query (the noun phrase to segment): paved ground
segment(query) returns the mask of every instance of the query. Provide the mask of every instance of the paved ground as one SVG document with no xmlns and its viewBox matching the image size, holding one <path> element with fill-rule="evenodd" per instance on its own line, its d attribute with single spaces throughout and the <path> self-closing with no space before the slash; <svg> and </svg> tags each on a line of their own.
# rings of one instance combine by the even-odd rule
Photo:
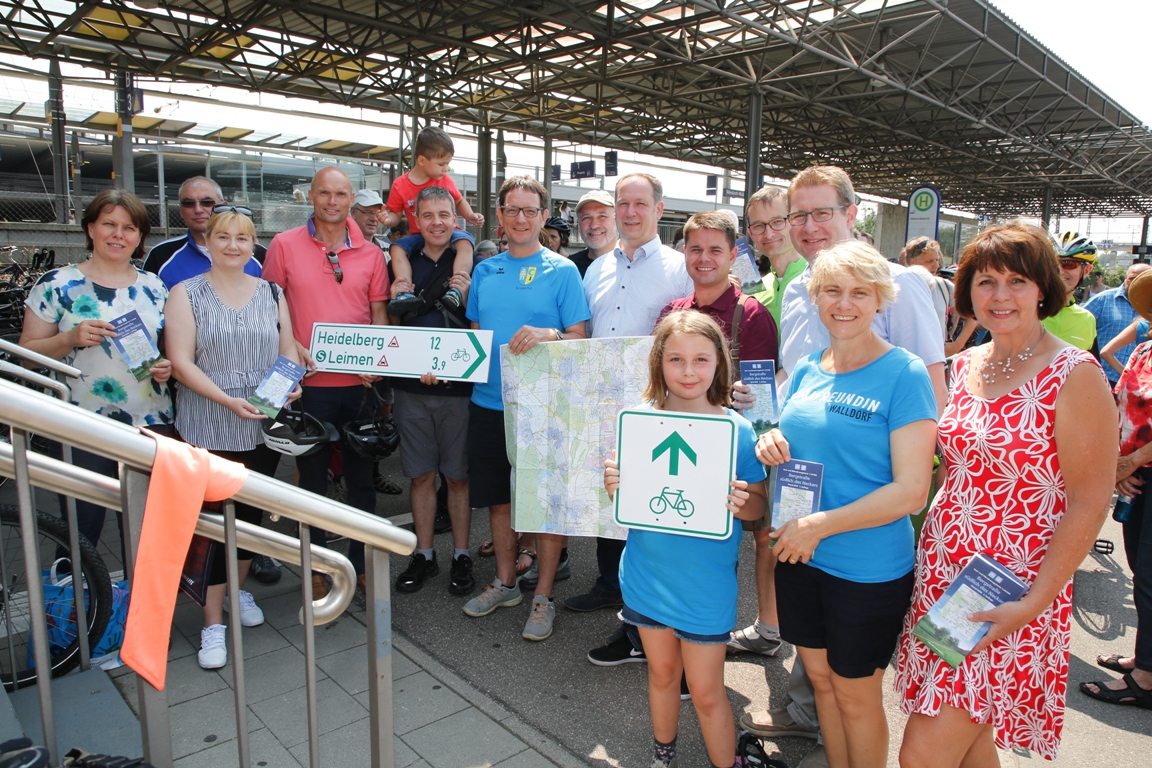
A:
<svg viewBox="0 0 1152 768">
<path fill-rule="evenodd" d="M 543 643 L 528 643 L 518 636 L 529 611 L 527 604 L 475 620 L 460 612 L 464 599 L 448 594 L 447 567 L 417 595 L 394 595 L 396 725 L 398 766 L 526 768 L 581 765 L 646 768 L 651 744 L 643 664 L 598 669 L 584 655 L 613 631 L 617 621 L 610 611 L 588 614 L 559 613 L 554 636 Z M 1056 766 L 1087 765 L 1144 768 L 1152 751 L 1152 712 L 1095 703 L 1075 690 L 1075 683 L 1110 676 L 1091 662 L 1098 653 L 1129 653 L 1133 647 L 1135 614 L 1129 577 L 1119 548 L 1113 557 L 1090 555 L 1078 573 L 1069 696 L 1064 743 Z M 249 703 L 254 765 L 307 766 L 301 627 L 296 622 L 299 580 L 288 570 L 273 588 L 249 582 L 269 621 L 262 627 L 245 630 Z M 213 673 L 199 669 L 195 656 L 200 626 L 199 608 L 182 597 L 177 610 L 168 678 L 174 738 L 181 768 L 236 765 L 230 666 Z M 363 614 L 356 609 L 317 631 L 322 766 L 367 765 L 366 655 Z M 735 712 L 782 704 L 794 652 L 788 645 L 777 659 L 739 658 L 726 664 L 726 682 Z M 556 586 L 557 598 L 583 592 L 595 578 L 594 542 L 573 540 L 574 577 Z M 693 710 L 687 702 L 681 711 L 681 765 L 708 765 Z M 894 765 L 904 719 L 887 684 L 886 701 L 893 739 L 889 764 Z M 795 766 L 814 742 L 789 737 L 774 745 L 784 759 Z M 753 618 L 755 600 L 748 567 L 741 570 L 741 621 Z M 407 513 L 406 497 L 380 496 L 379 513 L 391 517 Z M 472 526 L 473 551 L 487 534 L 487 515 L 480 510 Z M 1040 764 L 1041 759 L 1006 751 L 1000 758 L 1004 766 Z M 131 675 L 120 671 L 114 679 L 134 707 L 134 686 Z M 494 561 L 477 557 L 477 578 L 483 583 L 494 576 Z M 436 547 L 445 566 L 451 553 L 450 535 L 437 536 Z M 103 541 L 104 554 L 113 559 L 114 523 Z M 1102 535 L 1120 542 L 1119 527 L 1110 521 Z M 393 576 L 406 566 L 406 558 L 392 557 Z M 741 562 L 751 562 L 750 541 L 746 541 Z M 386 466 L 399 480 L 394 458 Z"/>
</svg>

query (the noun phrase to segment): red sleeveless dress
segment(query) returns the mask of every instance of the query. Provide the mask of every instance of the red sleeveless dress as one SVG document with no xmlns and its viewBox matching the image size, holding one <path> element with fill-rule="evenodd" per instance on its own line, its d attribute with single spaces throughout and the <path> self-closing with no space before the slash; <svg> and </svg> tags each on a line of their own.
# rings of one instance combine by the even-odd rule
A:
<svg viewBox="0 0 1152 768">
<path fill-rule="evenodd" d="M 993 400 L 976 397 L 966 387 L 972 349 L 954 357 L 952 393 L 938 429 L 947 463 L 947 476 L 923 528 L 917 554 L 915 590 L 899 644 L 896 684 L 904 712 L 936 716 L 944 704 L 969 712 L 974 723 L 995 725 L 995 741 L 999 748 L 1025 747 L 1048 759 L 1055 759 L 1063 726 L 1069 655 L 1072 581 L 1067 584 L 1050 607 L 1030 623 L 978 654 L 970 655 L 955 671 L 910 633 L 913 626 L 944 592 L 971 556 L 979 552 L 990 554 L 1029 584 L 1034 582 L 1056 527 L 1066 511 L 1067 499 L 1054 441 L 1055 400 L 1072 369 L 1085 362 L 1100 367 L 1090 353 L 1070 347 L 1059 351 L 1048 367 L 1018 389 Z"/>
</svg>

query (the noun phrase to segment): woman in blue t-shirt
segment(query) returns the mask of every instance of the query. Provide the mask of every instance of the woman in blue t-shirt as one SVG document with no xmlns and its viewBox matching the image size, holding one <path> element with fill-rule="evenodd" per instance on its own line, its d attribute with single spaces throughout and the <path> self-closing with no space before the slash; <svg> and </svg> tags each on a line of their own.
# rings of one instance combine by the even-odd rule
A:
<svg viewBox="0 0 1152 768">
<path fill-rule="evenodd" d="M 933 466 L 937 409 L 930 378 L 920 358 L 892 345 L 873 332 L 872 321 L 896 297 L 897 289 L 884 258 L 868 244 L 850 240 L 821 253 L 813 265 L 808 291 L 830 336 L 830 347 L 802 359 L 791 376 L 778 428 L 759 438 L 756 456 L 768 466 L 799 459 L 824 465 L 818 512 L 784 522 L 775 532 L 776 586 L 782 638 L 796 645 L 816 693 L 816 703 L 829 764 L 835 768 L 854 766 L 884 766 L 888 756 L 888 730 L 882 700 L 882 677 L 894 651 L 913 589 L 914 543 L 909 514 L 924 508 Z"/>
<path fill-rule="evenodd" d="M 736 732 L 724 682 L 724 660 L 730 633 L 736 622 L 736 567 L 742 529 L 735 525 L 725 539 L 709 539 L 632 527 L 620 566 L 624 621 L 638 628 L 648 660 L 649 701 L 655 742 L 653 768 L 669 768 L 676 765 L 681 675 L 686 675 L 711 765 L 726 768 L 735 764 Z M 754 457 L 755 435 L 750 423 L 730 409 L 729 349 L 725 336 L 715 320 L 695 310 L 669 314 L 656 325 L 649 361 L 650 381 L 642 397 L 656 410 L 734 416 L 738 427 L 736 479 L 731 481 L 727 508 L 737 520 L 758 520 L 765 508 L 764 470 Z M 604 485 L 611 499 L 620 485 L 620 470 L 614 454 L 606 463 Z"/>
</svg>

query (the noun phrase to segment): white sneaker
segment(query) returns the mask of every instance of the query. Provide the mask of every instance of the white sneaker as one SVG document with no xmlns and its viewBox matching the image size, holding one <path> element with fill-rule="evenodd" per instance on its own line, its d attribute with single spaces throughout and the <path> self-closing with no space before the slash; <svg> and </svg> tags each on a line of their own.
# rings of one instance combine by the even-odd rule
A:
<svg viewBox="0 0 1152 768">
<path fill-rule="evenodd" d="M 261 625 L 266 621 L 263 612 L 256 604 L 252 594 L 244 590 L 239 590 L 240 603 L 241 607 L 240 612 L 240 618 L 242 626 L 247 627 L 253 627 Z M 224 599 L 223 608 L 224 612 L 230 612 L 229 603 L 229 597 L 226 595 Z"/>
<path fill-rule="evenodd" d="M 201 647 L 198 654 L 199 665 L 204 669 L 218 669 L 224 667 L 227 662 L 226 635 L 226 626 L 221 624 L 215 624 L 203 628 L 201 634 Z"/>
</svg>

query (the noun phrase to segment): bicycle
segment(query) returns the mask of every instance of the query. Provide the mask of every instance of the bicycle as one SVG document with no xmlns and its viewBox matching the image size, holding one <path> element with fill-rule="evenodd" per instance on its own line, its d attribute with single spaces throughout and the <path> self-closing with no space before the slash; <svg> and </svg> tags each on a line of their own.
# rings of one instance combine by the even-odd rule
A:
<svg viewBox="0 0 1152 768">
<path fill-rule="evenodd" d="M 691 517 L 694 512 L 694 504 L 683 496 L 683 490 L 672 491 L 666 485 L 660 495 L 651 499 L 649 503 L 650 511 L 658 515 L 662 514 L 669 509 L 673 509 L 683 518 Z"/>
<path fill-rule="evenodd" d="M 10 692 L 37 682 L 36 666 L 32 651 L 31 618 L 29 609 L 28 588 L 18 508 L 11 505 L 0 505 L 0 539 L 4 568 L 0 585 L 0 679 L 6 691 Z M 93 545 L 80 535 L 80 568 L 87 607 L 86 612 L 90 648 L 94 648 L 103 636 L 108 624 L 112 608 L 112 586 L 107 567 Z M 51 637 L 51 677 L 62 676 L 80 664 L 77 624 L 74 619 L 62 625 L 48 617 Z M 69 533 L 65 520 L 37 511 L 37 544 L 42 570 L 47 570 L 62 554 L 66 559 L 69 549 Z"/>
<path fill-rule="evenodd" d="M 452 354 L 451 358 L 453 361 L 462 360 L 465 362 L 470 362 L 470 356 L 467 351 L 462 349 L 458 349 Z"/>
</svg>

